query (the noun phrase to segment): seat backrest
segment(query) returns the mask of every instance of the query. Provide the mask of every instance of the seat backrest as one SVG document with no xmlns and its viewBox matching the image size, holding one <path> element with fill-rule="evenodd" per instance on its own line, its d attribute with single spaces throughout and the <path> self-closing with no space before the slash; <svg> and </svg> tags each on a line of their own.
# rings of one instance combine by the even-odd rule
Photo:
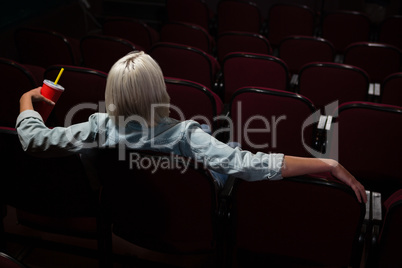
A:
<svg viewBox="0 0 402 268">
<path fill-rule="evenodd" d="M 0 125 L 10 127 L 14 127 L 19 113 L 19 107 L 18 103 L 23 93 L 38 86 L 38 83 L 30 71 L 22 65 L 10 59 L 0 58 L 0 77 L 2 85 L 2 96 L 0 100 Z"/>
<path fill-rule="evenodd" d="M 399 73 L 394 73 L 388 76 L 382 81 L 381 86 L 381 103 L 399 106 L 402 106 L 402 72 L 397 72 Z"/>
<path fill-rule="evenodd" d="M 255 33 L 260 33 L 261 27 L 261 16 L 259 7 L 255 3 L 250 1 L 236 0 L 225 0 L 218 3 L 217 17 L 218 23 L 218 34 L 229 31 L 239 31 Z"/>
<path fill-rule="evenodd" d="M 64 71 L 58 83 L 65 88 L 54 108 L 47 124 L 57 126 L 66 126 L 77 123 L 86 122 L 90 115 L 100 110 L 100 102 L 105 101 L 105 91 L 107 74 L 103 72 L 83 67 L 68 66 L 60 65 L 56 65 L 48 68 L 45 73 L 45 78 L 54 81 L 62 67 Z"/>
<path fill-rule="evenodd" d="M 299 73 L 298 81 L 299 93 L 309 98 L 317 107 L 321 109 L 335 101 L 342 103 L 350 101 L 366 101 L 370 82 L 367 73 L 363 70 L 354 66 L 344 64 L 324 62 L 315 62 L 303 66 Z"/>
<path fill-rule="evenodd" d="M 23 151 L 16 129 L 0 127 L 0 160 L 2 164 L 2 171 L 6 174 L 12 174 L 12 179 L 3 181 L 0 191 L 2 198 L 7 204 L 16 208 L 16 214 L 19 224 L 47 232 L 91 238 L 93 239 L 97 237 L 96 219 L 98 211 L 98 194 L 96 188 L 99 183 L 91 184 L 78 154 L 60 157 L 38 157 Z"/>
<path fill-rule="evenodd" d="M 142 21 L 130 18 L 124 17 L 109 17 L 104 21 L 103 26 L 103 35 L 113 36 L 127 40 L 134 44 L 135 44 L 146 50 L 147 50 L 155 43 L 159 40 L 159 33 L 151 27 Z"/>
<path fill-rule="evenodd" d="M 202 164 L 196 165 L 189 160 L 175 155 L 127 150 L 123 154 L 126 160 L 119 160 L 122 152 L 116 149 L 106 149 L 99 152 L 99 169 L 103 183 L 102 196 L 102 203 L 110 209 L 114 233 L 124 239 L 139 246 L 153 250 L 172 253 L 207 252 L 214 249 L 215 237 L 215 216 L 217 205 L 216 187 L 215 183 L 207 170 L 203 169 Z"/>
<path fill-rule="evenodd" d="M 212 11 L 210 10 L 208 6 L 204 1 L 200 0 L 167 0 L 166 3 L 167 12 L 167 16 L 169 21 L 179 21 L 191 23 L 201 26 L 205 29 L 209 29 L 209 25 Z"/>
<path fill-rule="evenodd" d="M 365 70 L 368 74 L 370 78 L 371 82 L 377 83 L 381 83 L 385 77 L 393 73 L 401 71 L 402 55 L 400 50 L 393 46 L 386 44 L 375 43 L 367 42 L 358 42 L 349 45 L 345 50 L 344 57 L 344 63 L 356 66 L 361 68 Z"/>
<path fill-rule="evenodd" d="M 304 5 L 286 4 L 279 3 L 271 6 L 269 12 L 267 25 L 268 29 L 268 39 L 271 43 L 272 46 L 276 47 L 280 44 L 281 40 L 288 36 L 293 35 L 298 35 L 313 36 L 314 29 L 315 25 L 315 15 L 314 11 L 310 8 Z"/>
<path fill-rule="evenodd" d="M 332 179 L 303 176 L 304 177 L 287 178 L 277 181 L 271 181 L 267 180 L 255 182 L 238 181 L 233 190 L 233 205 L 230 214 L 233 223 L 234 251 L 248 266 L 253 267 L 253 261 L 267 261 L 266 266 L 281 267 L 317 267 L 323 265 L 329 267 L 346 267 L 360 262 L 358 241 L 365 213 L 365 205 L 358 202 L 352 190 L 345 185 Z"/>
<path fill-rule="evenodd" d="M 328 13 L 323 16 L 321 28 L 322 33 L 322 37 L 328 40 L 333 44 L 335 48 L 337 53 L 343 53 L 345 48 L 351 43 L 365 41 L 369 41 L 370 35 L 370 31 L 371 23 L 369 17 L 363 13 L 355 11 L 347 11 L 341 10 L 339 11 L 333 11 Z"/>
<path fill-rule="evenodd" d="M 378 35 L 378 41 L 382 43 L 390 44 L 395 46 L 402 50 L 402 38 L 400 34 L 398 29 L 402 29 L 402 16 L 398 15 L 394 15 L 386 18 L 381 22 Z"/>
<path fill-rule="evenodd" d="M 217 58 L 221 63 L 226 55 L 232 52 L 248 52 L 261 54 L 272 55 L 272 50 L 268 40 L 263 36 L 257 33 L 242 32 L 234 31 L 224 32 L 219 35 L 217 39 Z"/>
<path fill-rule="evenodd" d="M 87 35 L 81 39 L 80 47 L 83 60 L 83 66 L 94 69 L 104 72 L 108 73 L 110 69 L 116 61 L 130 52 L 137 50 L 143 50 L 143 48 L 127 40 L 115 37 L 110 36 L 94 35 Z"/>
<path fill-rule="evenodd" d="M 7 268 L 25 268 L 26 266 L 19 261 L 13 257 L 5 253 L 1 252 L 0 253 L 0 267 Z"/>
<path fill-rule="evenodd" d="M 62 34 L 47 29 L 31 28 L 18 28 L 14 34 L 16 46 L 19 57 L 19 62 L 26 64 L 37 65 L 45 68 L 55 64 L 77 65 L 80 63 L 75 61 L 76 57 L 71 42 Z"/>
<path fill-rule="evenodd" d="M 221 114 L 223 107 L 222 102 L 218 95 L 217 95 L 209 89 L 198 83 L 182 79 L 165 77 L 165 82 L 167 91 L 170 97 L 170 102 L 171 106 L 176 106 L 171 111 L 169 116 L 179 120 L 184 120 L 193 119 L 203 124 L 208 124 L 213 129 L 216 122 L 214 120 L 216 116 Z"/>
<path fill-rule="evenodd" d="M 34 78 L 35 82 L 37 86 L 42 86 L 43 84 L 45 68 L 44 68 L 40 66 L 27 64 L 23 64 L 22 67 L 23 65 L 26 69 L 30 71 Z"/>
<path fill-rule="evenodd" d="M 334 62 L 335 53 L 333 45 L 328 41 L 322 38 L 306 36 L 288 36 L 280 42 L 278 51 L 279 53 L 279 58 L 285 61 L 289 68 L 290 74 L 297 74 L 300 70 L 302 66 L 308 63 L 319 61 L 324 62 Z"/>
<path fill-rule="evenodd" d="M 400 257 L 400 253 L 402 249 L 401 246 L 402 231 L 400 227 L 402 223 L 402 190 L 398 190 L 387 199 L 384 203 L 385 215 L 379 239 L 379 248 L 380 252 L 379 257 L 379 267 L 398 267 L 402 265 L 402 261 Z"/>
<path fill-rule="evenodd" d="M 160 42 L 166 42 L 175 43 L 187 45 L 197 48 L 210 54 L 213 54 L 215 44 L 213 39 L 207 30 L 198 25 L 182 22 L 168 22 L 163 25 L 160 32 Z"/>
<path fill-rule="evenodd" d="M 402 110 L 400 107 L 387 105 L 363 102 L 351 102 L 340 105 L 335 114 L 338 118 L 332 126 L 330 144 L 330 157 L 336 159 L 356 177 L 367 189 L 382 193 L 386 195 L 398 189 L 402 186 L 402 168 L 400 164 L 401 152 L 396 148 L 401 148 L 402 142 L 400 138 L 402 134 L 402 128 L 396 126 L 402 125 Z"/>
<path fill-rule="evenodd" d="M 305 146 L 312 147 L 314 134 L 314 127 L 311 125 L 304 126 L 304 122 L 313 115 L 315 109 L 312 103 L 304 97 L 295 93 L 265 88 L 242 88 L 235 92 L 230 103 L 230 116 L 233 125 L 232 136 L 232 140 L 240 143 L 242 149 L 249 150 L 255 153 L 259 151 L 268 152 L 281 153 L 298 156 L 310 156 Z"/>
<path fill-rule="evenodd" d="M 199 83 L 210 88 L 214 88 L 216 75 L 220 68 L 217 60 L 205 52 L 196 48 L 173 43 L 161 42 L 153 46 L 149 52 L 150 56 L 159 64 L 165 76 L 185 79 Z"/>
<path fill-rule="evenodd" d="M 289 81 L 289 74 L 287 65 L 280 59 L 274 56 L 252 53 L 238 53 L 234 52 L 228 54 L 223 61 L 222 66 L 224 93 L 224 101 L 225 103 L 229 102 L 232 95 L 235 91 L 242 87 L 250 86 L 253 87 L 265 87 L 283 90 L 287 90 Z"/>
</svg>

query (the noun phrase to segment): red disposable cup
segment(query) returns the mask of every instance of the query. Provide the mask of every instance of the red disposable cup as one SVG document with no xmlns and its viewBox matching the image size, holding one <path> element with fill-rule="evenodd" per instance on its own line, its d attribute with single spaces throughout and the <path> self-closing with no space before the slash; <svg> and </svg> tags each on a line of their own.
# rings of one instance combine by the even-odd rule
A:
<svg viewBox="0 0 402 268">
<path fill-rule="evenodd" d="M 52 100 L 55 104 L 56 103 L 63 92 L 65 88 L 58 84 L 53 84 L 55 83 L 51 81 L 46 79 L 43 83 L 41 90 L 41 94 L 48 99 Z M 41 116 L 45 123 L 48 118 L 50 114 L 54 107 L 54 105 L 49 104 L 43 101 L 38 103 L 35 107 L 35 110 L 40 113 Z"/>
</svg>

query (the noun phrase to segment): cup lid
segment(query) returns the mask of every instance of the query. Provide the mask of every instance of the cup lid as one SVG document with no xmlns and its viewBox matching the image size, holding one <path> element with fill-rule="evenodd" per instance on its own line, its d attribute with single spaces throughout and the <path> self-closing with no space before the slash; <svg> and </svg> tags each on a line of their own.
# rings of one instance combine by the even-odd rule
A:
<svg viewBox="0 0 402 268">
<path fill-rule="evenodd" d="M 43 83 L 52 88 L 57 90 L 64 91 L 64 87 L 59 84 L 54 84 L 54 82 L 47 79 L 46 78 L 43 82 Z"/>
</svg>

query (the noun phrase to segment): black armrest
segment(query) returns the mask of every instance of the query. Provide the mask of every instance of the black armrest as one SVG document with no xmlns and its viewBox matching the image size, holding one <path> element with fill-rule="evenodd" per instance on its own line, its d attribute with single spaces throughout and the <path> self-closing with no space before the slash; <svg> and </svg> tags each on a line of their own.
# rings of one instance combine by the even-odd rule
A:
<svg viewBox="0 0 402 268">
<path fill-rule="evenodd" d="M 223 188 L 219 194 L 219 201 L 218 216 L 222 218 L 227 218 L 230 216 L 230 212 L 229 212 L 232 194 L 233 187 L 236 180 L 237 179 L 233 176 L 229 176 Z"/>
</svg>

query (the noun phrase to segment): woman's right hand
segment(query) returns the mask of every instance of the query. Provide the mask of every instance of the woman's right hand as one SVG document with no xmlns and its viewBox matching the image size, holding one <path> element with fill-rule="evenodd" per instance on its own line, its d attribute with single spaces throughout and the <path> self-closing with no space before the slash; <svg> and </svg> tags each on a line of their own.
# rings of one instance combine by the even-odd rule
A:
<svg viewBox="0 0 402 268">
<path fill-rule="evenodd" d="M 354 191 L 359 202 L 363 202 L 366 203 L 367 201 L 367 194 L 366 194 L 364 186 L 358 181 L 357 181 L 355 177 L 346 170 L 342 165 L 337 162 L 336 163 L 338 164 L 334 165 L 332 172 L 331 170 L 332 175 L 349 186 Z"/>
<path fill-rule="evenodd" d="M 52 101 L 44 97 L 41 93 L 41 87 L 38 87 L 26 92 L 21 96 L 20 101 L 20 112 L 27 110 L 34 110 L 33 107 L 33 102 L 38 102 L 43 101 L 51 105 L 55 105 L 56 104 Z"/>
</svg>

